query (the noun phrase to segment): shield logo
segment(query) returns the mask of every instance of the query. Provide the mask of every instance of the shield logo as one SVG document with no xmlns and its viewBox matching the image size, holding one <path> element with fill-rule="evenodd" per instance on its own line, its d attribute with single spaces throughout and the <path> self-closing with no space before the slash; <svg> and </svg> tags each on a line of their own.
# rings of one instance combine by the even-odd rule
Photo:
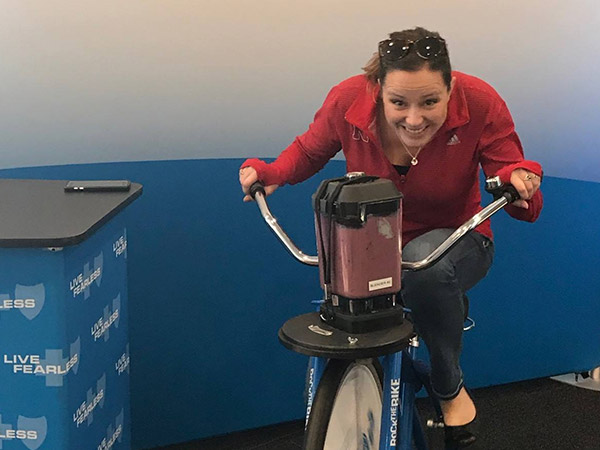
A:
<svg viewBox="0 0 600 450">
<path fill-rule="evenodd" d="M 101 284 L 102 273 L 103 269 L 103 252 L 101 251 L 97 256 L 93 258 L 93 268 L 90 268 L 90 263 L 85 263 L 83 269 L 83 276 L 86 278 L 90 277 L 97 269 L 101 269 L 99 275 L 94 281 L 99 288 Z M 91 283 L 83 290 L 84 296 L 86 300 L 90 297 L 90 289 Z"/>
<path fill-rule="evenodd" d="M 109 306 L 105 306 L 103 312 L 103 319 L 107 324 L 108 322 L 110 317 Z M 110 327 L 107 327 L 104 331 L 103 329 L 104 342 L 107 342 L 110 336 Z"/>
<path fill-rule="evenodd" d="M 106 395 L 106 372 L 102 377 L 98 379 L 97 384 L 97 393 L 101 392 L 99 391 L 104 391 L 104 394 L 102 398 L 98 403 L 99 404 L 101 408 L 103 408 Z"/>
<path fill-rule="evenodd" d="M 30 286 L 17 284 L 15 288 L 15 299 L 35 299 L 35 308 L 20 308 L 20 312 L 30 321 L 37 317 L 43 308 L 45 301 L 45 288 L 43 283 Z"/>
<path fill-rule="evenodd" d="M 128 360 L 130 356 L 129 353 L 129 344 L 127 344 L 126 347 L 126 352 L 127 358 Z M 129 375 L 130 373 L 130 365 L 128 362 L 127 367 L 127 369 L 126 370 Z"/>
<path fill-rule="evenodd" d="M 93 402 L 94 398 L 94 393 L 92 389 L 88 389 L 87 393 L 86 394 L 86 400 L 88 405 L 89 405 Z M 88 415 L 86 420 L 88 428 L 93 422 L 94 420 L 94 414 L 92 410 Z M 78 422 L 77 427 L 79 427 L 79 423 Z"/>
<path fill-rule="evenodd" d="M 96 279 L 95 281 L 97 286 L 100 287 L 103 269 L 103 252 L 99 252 L 101 253 L 96 257 L 94 257 L 94 271 L 99 268 L 101 269 L 100 271 L 100 275 Z"/>
<path fill-rule="evenodd" d="M 72 370 L 76 375 L 77 373 L 79 364 L 81 357 L 80 353 L 81 347 L 81 341 L 79 336 L 71 345 L 70 343 L 70 355 L 71 359 L 76 353 L 78 356 L 77 362 L 73 365 Z"/>
<path fill-rule="evenodd" d="M 125 244 L 124 242 L 125 248 L 123 254 L 125 259 L 127 259 L 127 231 L 128 230 L 124 229 L 124 233 L 123 233 Z"/>
<path fill-rule="evenodd" d="M 113 313 L 118 310 L 119 314 L 114 323 L 115 323 L 115 327 L 118 328 L 121 314 L 121 305 L 120 292 L 114 300 L 113 298 Z"/>
<path fill-rule="evenodd" d="M 0 294 L 0 302 L 4 301 L 2 300 L 6 300 L 10 299 L 10 296 L 6 294 Z M 2 314 L 1 313 L 0 315 L 0 320 L 2 316 Z M 2 448 L 0 445 L 0 449 Z M 1 446 L 1 442 L 0 444 Z M 1 309 L 0 311 L 1 312 Z"/>
<path fill-rule="evenodd" d="M 45 441 L 47 434 L 47 421 L 46 417 L 29 418 L 24 416 L 18 415 L 17 427 L 21 430 L 34 431 L 37 433 L 37 439 L 28 439 L 22 440 L 23 445 L 24 445 L 31 450 L 37 450 Z"/>
<path fill-rule="evenodd" d="M 121 431 L 117 439 L 118 442 L 121 443 L 123 434 L 124 424 L 124 410 L 123 408 L 116 418 L 116 428 L 119 429 L 120 427 Z"/>
</svg>

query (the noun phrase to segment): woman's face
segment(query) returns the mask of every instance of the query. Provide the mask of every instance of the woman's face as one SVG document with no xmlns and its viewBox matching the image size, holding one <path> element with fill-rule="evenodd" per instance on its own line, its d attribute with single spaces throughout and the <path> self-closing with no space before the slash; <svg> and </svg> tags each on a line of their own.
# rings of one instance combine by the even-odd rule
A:
<svg viewBox="0 0 600 450">
<path fill-rule="evenodd" d="M 421 147 L 430 141 L 446 120 L 448 103 L 454 82 L 452 79 L 450 91 L 445 85 L 441 71 L 432 71 L 425 67 L 418 71 L 412 72 L 401 70 L 395 70 L 388 72 L 381 87 L 384 116 L 387 123 L 407 147 Z"/>
</svg>

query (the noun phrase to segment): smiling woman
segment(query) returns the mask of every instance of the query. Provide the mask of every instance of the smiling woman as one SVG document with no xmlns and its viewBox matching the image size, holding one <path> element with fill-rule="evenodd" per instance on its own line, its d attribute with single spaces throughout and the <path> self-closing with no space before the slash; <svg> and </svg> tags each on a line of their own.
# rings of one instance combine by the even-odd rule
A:
<svg viewBox="0 0 600 450">
<path fill-rule="evenodd" d="M 466 220 L 480 211 L 479 172 L 481 167 L 487 176 L 497 175 L 505 183 L 511 183 L 522 198 L 506 208 L 508 213 L 517 219 L 534 222 L 542 209 L 541 183 L 542 169 L 538 163 L 526 160 L 510 114 L 504 101 L 492 87 L 478 78 L 451 70 L 446 42 L 437 33 L 420 28 L 390 33 L 389 38 L 379 43 L 378 50 L 364 68 L 365 73 L 345 80 L 331 90 L 307 131 L 299 137 L 270 165 L 256 158 L 244 161 L 238 176 L 244 192 L 257 180 L 267 186 L 266 192 L 270 195 L 279 185 L 299 183 L 318 171 L 339 151 L 343 149 L 348 172 L 360 172 L 390 179 L 404 195 L 402 228 L 403 258 L 410 261 L 424 258 Z M 462 332 L 464 313 L 464 295 L 486 275 L 495 254 L 489 220 L 470 232 L 470 236 L 450 251 L 434 266 L 422 271 L 403 274 L 401 295 L 429 349 L 434 391 L 441 401 L 444 417 L 447 448 L 462 448 L 475 440 L 472 428 L 476 409 L 463 384 L 463 374 L 459 364 L 462 347 Z"/>
<path fill-rule="evenodd" d="M 446 119 L 448 106 L 452 87 L 447 88 L 439 72 L 423 68 L 416 72 L 408 72 L 401 70 L 395 70 L 388 75 L 381 91 L 382 106 L 378 112 L 379 116 L 377 121 L 382 149 L 390 161 L 396 165 L 408 166 L 409 161 L 412 166 L 418 164 L 418 155 L 423 148 L 433 137 L 442 126 Z"/>
<path fill-rule="evenodd" d="M 418 164 L 418 155 L 425 145 L 430 141 L 446 120 L 448 105 L 454 82 L 447 48 L 444 40 L 436 33 L 421 29 L 390 33 L 390 38 L 379 43 L 378 52 L 369 62 L 364 69 L 369 80 L 380 85 L 382 106 L 378 110 L 378 123 L 382 149 L 390 161 L 395 165 L 405 166 Z"/>
</svg>

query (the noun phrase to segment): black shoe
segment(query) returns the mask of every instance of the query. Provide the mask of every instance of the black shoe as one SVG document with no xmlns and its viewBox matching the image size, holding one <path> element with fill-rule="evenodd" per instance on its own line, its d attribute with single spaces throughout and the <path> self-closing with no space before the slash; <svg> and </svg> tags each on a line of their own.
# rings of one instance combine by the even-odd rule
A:
<svg viewBox="0 0 600 450">
<path fill-rule="evenodd" d="M 458 426 L 444 426 L 445 440 L 444 438 L 445 446 L 445 450 L 454 450 L 469 447 L 476 442 L 476 434 L 477 422 L 476 424 L 476 418 L 466 424 Z"/>
</svg>

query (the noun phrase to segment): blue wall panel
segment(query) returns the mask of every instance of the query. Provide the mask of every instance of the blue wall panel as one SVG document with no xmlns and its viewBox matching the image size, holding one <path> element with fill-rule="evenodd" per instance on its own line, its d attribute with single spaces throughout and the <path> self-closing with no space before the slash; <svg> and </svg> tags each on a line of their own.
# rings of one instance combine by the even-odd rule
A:
<svg viewBox="0 0 600 450">
<path fill-rule="evenodd" d="M 132 416 L 133 448 L 151 447 L 295 419 L 302 417 L 305 358 L 287 351 L 277 341 L 277 329 L 287 318 L 312 310 L 309 301 L 320 297 L 317 270 L 294 262 L 266 227 L 255 205 L 242 203 L 236 173 L 242 159 L 225 159 L 95 164 L 0 170 L 0 177 L 78 179 L 127 178 L 144 184 L 144 194 L 126 210 L 128 224 Z M 600 290 L 597 259 L 600 245 L 597 232 L 600 219 L 593 200 L 600 195 L 600 184 L 548 177 L 543 184 L 546 206 L 537 224 L 517 223 L 502 212 L 493 220 L 496 237 L 496 261 L 489 276 L 471 292 L 472 311 L 479 325 L 465 337 L 464 367 L 468 383 L 474 387 L 586 369 L 600 364 L 600 339 L 596 318 L 600 316 Z M 316 253 L 310 199 L 320 180 L 344 173 L 344 162 L 332 160 L 318 176 L 299 185 L 281 188 L 270 200 L 271 209 L 293 239 L 306 253 Z"/>
</svg>

